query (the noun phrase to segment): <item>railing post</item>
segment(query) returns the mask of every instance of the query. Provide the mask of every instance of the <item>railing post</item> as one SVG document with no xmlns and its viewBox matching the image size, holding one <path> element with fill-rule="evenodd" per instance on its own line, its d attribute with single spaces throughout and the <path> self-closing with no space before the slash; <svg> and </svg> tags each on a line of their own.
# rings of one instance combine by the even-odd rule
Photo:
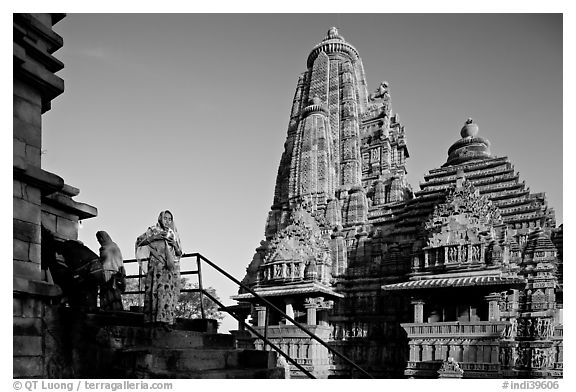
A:
<svg viewBox="0 0 576 392">
<path fill-rule="evenodd" d="M 142 292 L 141 282 L 142 276 L 142 267 L 140 263 L 138 263 L 139 268 L 138 277 L 138 291 L 141 293 L 138 293 L 138 306 L 144 306 L 144 300 Z"/>
<path fill-rule="evenodd" d="M 197 255 L 197 265 L 198 277 L 200 293 L 200 307 L 202 319 L 206 319 L 205 314 L 203 302 L 203 295 L 204 293 L 202 281 L 201 264 L 201 260 L 200 255 Z"/>
</svg>

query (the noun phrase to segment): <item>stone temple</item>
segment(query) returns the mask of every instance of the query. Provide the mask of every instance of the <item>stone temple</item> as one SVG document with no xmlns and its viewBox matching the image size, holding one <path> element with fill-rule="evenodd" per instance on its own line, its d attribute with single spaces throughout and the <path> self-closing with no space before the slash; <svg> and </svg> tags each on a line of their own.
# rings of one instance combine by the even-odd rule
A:
<svg viewBox="0 0 576 392">
<path fill-rule="evenodd" d="M 404 128 L 392 108 L 388 81 L 370 94 L 359 52 L 332 27 L 325 38 L 309 52 L 306 71 L 299 77 L 271 209 L 265 227 L 265 236 L 248 267 L 243 283 L 375 377 L 454 378 L 554 378 L 563 377 L 562 263 L 563 227 L 556 227 L 554 211 L 547 206 L 544 194 L 530 192 L 506 157 L 492 156 L 489 142 L 478 134 L 478 126 L 469 119 L 449 150 L 445 165 L 430 170 L 415 193 L 406 181 L 405 163 L 409 156 Z M 42 115 L 51 109 L 51 101 L 64 92 L 64 81 L 55 74 L 65 66 L 55 55 L 64 41 L 52 28 L 65 14 L 13 14 L 13 378 L 278 378 L 303 376 L 295 366 L 288 369 L 264 343 L 241 330 L 219 335 L 215 319 L 184 319 L 168 332 L 145 326 L 141 311 L 105 311 L 96 308 L 90 268 L 99 257 L 77 241 L 79 221 L 97 216 L 97 208 L 77 200 L 80 190 L 66 183 L 63 178 L 42 168 Z M 254 328 L 318 378 L 362 376 L 287 319 L 269 310 L 244 288 L 235 297 L 239 305 L 226 308 L 238 315 L 250 315 Z"/>
<path fill-rule="evenodd" d="M 466 120 L 459 137 L 450 147 L 445 165 L 431 169 L 415 192 L 406 181 L 405 163 L 409 156 L 405 129 L 392 109 L 389 82 L 382 82 L 376 91 L 370 94 L 360 54 L 333 26 L 307 57 L 307 70 L 298 77 L 286 139 L 278 171 L 273 203 L 265 227 L 265 236 L 249 265 L 243 282 L 336 349 L 376 377 L 436 378 L 440 377 L 489 378 L 562 377 L 562 290 L 562 226 L 556 227 L 555 216 L 542 193 L 531 193 L 507 158 L 494 156 L 473 120 Z M 318 377 L 356 377 L 350 368 L 286 320 L 270 312 L 249 293 L 241 291 L 233 298 L 250 311 L 256 327 Z"/>
</svg>

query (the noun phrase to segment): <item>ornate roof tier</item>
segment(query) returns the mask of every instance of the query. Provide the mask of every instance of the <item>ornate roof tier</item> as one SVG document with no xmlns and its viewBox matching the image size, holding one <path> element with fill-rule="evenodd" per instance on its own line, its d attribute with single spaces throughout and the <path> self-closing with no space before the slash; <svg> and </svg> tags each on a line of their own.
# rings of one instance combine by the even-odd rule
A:
<svg viewBox="0 0 576 392">
<path fill-rule="evenodd" d="M 440 279 L 429 279 L 409 281 L 400 283 L 385 285 L 381 288 L 388 291 L 397 290 L 430 289 L 434 288 L 457 287 L 480 286 L 509 285 L 515 285 L 522 286 L 526 284 L 525 278 L 515 277 L 489 276 L 480 276 L 478 277 L 446 278 Z"/>
<path fill-rule="evenodd" d="M 334 291 L 329 287 L 315 281 L 316 282 L 311 282 L 292 284 L 279 286 L 255 288 L 254 291 L 259 295 L 263 297 L 283 296 L 294 295 L 309 295 L 314 294 L 321 295 L 325 297 L 342 298 L 343 295 Z M 232 296 L 231 299 L 244 301 L 257 300 L 257 299 L 252 293 L 244 293 L 238 295 Z"/>
</svg>

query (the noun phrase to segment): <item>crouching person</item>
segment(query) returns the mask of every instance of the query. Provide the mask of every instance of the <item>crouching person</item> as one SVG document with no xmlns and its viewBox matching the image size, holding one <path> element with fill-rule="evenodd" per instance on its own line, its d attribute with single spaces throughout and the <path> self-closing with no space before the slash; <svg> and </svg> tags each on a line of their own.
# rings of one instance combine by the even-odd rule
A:
<svg viewBox="0 0 576 392">
<path fill-rule="evenodd" d="M 103 279 L 100 285 L 100 308 L 103 310 L 123 310 L 122 295 L 126 288 L 126 274 L 120 249 L 112 240 L 108 233 L 104 231 L 97 231 L 96 237 L 101 246 L 99 250 L 99 257 L 103 270 Z"/>
</svg>

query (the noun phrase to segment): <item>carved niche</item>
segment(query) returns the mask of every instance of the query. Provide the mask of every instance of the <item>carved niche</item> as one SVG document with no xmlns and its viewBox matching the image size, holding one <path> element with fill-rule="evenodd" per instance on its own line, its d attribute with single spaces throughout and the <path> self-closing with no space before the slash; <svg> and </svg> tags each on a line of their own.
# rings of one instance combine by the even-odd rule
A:
<svg viewBox="0 0 576 392">
<path fill-rule="evenodd" d="M 471 182 L 464 179 L 460 172 L 456 184 L 448 190 L 444 202 L 435 206 L 433 213 L 423 226 L 424 236 L 426 240 L 424 251 L 424 268 L 446 264 L 483 263 L 487 262 L 490 241 L 496 234 L 495 226 L 502 225 L 502 219 L 498 210 L 486 196 L 481 195 Z M 417 258 L 413 267 L 418 270 L 422 264 Z"/>
<path fill-rule="evenodd" d="M 481 195 L 471 182 L 464 180 L 457 182 L 456 186 L 449 189 L 444 203 L 435 206 L 432 216 L 424 223 L 424 228 L 428 236 L 428 245 L 434 247 L 453 244 L 476 243 L 485 242 L 495 226 L 502 224 L 502 220 L 498 208 L 485 196 Z M 479 258 L 478 249 L 472 248 L 472 257 Z"/>
<path fill-rule="evenodd" d="M 310 206 L 304 202 L 297 205 L 291 212 L 288 226 L 278 232 L 269 242 L 260 271 L 260 282 L 283 280 L 295 280 L 304 279 L 306 266 L 316 266 L 318 279 L 322 281 L 330 281 L 330 261 L 328 243 L 322 235 L 318 219 L 305 208 Z"/>
</svg>

